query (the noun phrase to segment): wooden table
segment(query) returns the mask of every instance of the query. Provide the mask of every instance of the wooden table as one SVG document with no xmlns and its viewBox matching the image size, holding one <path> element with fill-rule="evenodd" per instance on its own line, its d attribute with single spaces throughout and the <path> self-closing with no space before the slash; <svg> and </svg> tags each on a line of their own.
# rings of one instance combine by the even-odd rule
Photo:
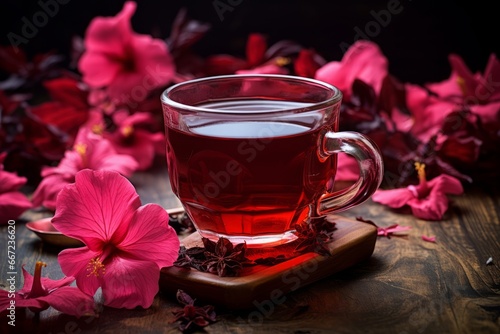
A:
<svg viewBox="0 0 500 334">
<path fill-rule="evenodd" d="M 451 206 L 443 222 L 434 222 L 419 220 L 404 212 L 394 212 L 370 201 L 343 214 L 351 218 L 360 216 L 372 220 L 380 226 L 388 226 L 395 223 L 412 227 L 407 237 L 378 237 L 373 255 L 367 261 L 286 295 L 286 301 L 267 310 L 234 311 L 217 308 L 218 321 L 205 328 L 210 333 L 500 333 L 500 198 L 498 189 L 469 188 L 464 195 L 453 197 Z M 181 308 L 173 296 L 159 293 L 150 309 L 127 310 L 104 308 L 97 318 L 74 318 L 49 309 L 41 313 L 39 317 L 28 311 L 16 310 L 16 333 L 178 333 L 172 312 Z M 24 264 L 32 270 L 37 259 L 45 261 L 48 265 L 44 270 L 44 275 L 55 279 L 63 276 L 57 261 L 58 248 L 42 243 L 19 219 L 16 223 L 17 255 L 18 265 Z M 144 204 L 152 201 L 168 208 L 178 206 L 179 202 L 171 192 L 165 166 L 161 164 L 151 172 L 134 174 L 132 180 Z M 7 227 L 0 227 L 1 239 L 0 283 L 4 289 L 7 282 Z M 27 212 L 21 218 L 32 219 L 45 217 L 47 212 Z M 13 329 L 7 325 L 7 316 L 1 315 L 0 326 L 2 334 Z M 436 243 L 423 241 L 421 235 L 436 236 Z M 494 263 L 485 264 L 491 256 Z M 16 286 L 21 287 L 20 274 Z"/>
</svg>

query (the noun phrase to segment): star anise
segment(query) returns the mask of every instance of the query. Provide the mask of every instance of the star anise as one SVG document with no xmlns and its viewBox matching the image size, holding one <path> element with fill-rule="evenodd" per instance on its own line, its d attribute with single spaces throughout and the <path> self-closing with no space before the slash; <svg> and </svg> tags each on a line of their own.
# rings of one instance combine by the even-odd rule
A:
<svg viewBox="0 0 500 334">
<path fill-rule="evenodd" d="M 332 241 L 333 233 L 336 229 L 336 223 L 328 221 L 325 217 L 318 217 L 296 225 L 296 231 L 299 242 L 295 249 L 296 252 L 315 252 L 324 255 L 329 255 L 329 252 L 327 244 Z"/>
<path fill-rule="evenodd" d="M 205 248 L 205 252 L 204 254 L 206 259 L 203 265 L 205 267 L 207 272 L 216 273 L 219 277 L 228 276 L 236 276 L 246 262 L 250 262 L 248 258 L 245 255 L 247 247 L 245 243 L 240 243 L 235 246 L 226 238 L 221 237 L 216 243 L 206 238 L 202 238 Z"/>
<path fill-rule="evenodd" d="M 184 246 L 181 246 L 180 248 L 178 257 L 174 264 L 176 266 L 184 268 L 192 268 L 196 269 L 200 271 L 204 271 L 203 265 L 202 265 L 205 260 L 204 251 L 205 253 L 205 248 L 201 247 L 193 247 L 188 249 Z"/>
<path fill-rule="evenodd" d="M 176 295 L 178 302 L 184 306 L 182 310 L 175 311 L 171 312 L 174 314 L 175 318 L 173 322 L 179 321 L 179 325 L 178 328 L 183 332 L 191 331 L 196 329 L 200 329 L 216 321 L 216 314 L 212 305 L 198 306 L 194 306 L 195 299 L 194 299 L 184 291 L 179 289 Z"/>
</svg>

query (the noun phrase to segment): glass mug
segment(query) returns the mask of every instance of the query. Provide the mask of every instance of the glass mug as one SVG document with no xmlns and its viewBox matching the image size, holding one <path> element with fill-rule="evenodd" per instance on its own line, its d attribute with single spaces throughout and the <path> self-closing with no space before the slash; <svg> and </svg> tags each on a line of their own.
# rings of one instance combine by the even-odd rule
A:
<svg viewBox="0 0 500 334">
<path fill-rule="evenodd" d="M 278 75 L 229 75 L 196 79 L 174 85 L 164 91 L 161 97 L 166 135 L 166 156 L 171 186 L 201 236 L 214 240 L 224 237 L 235 243 L 246 242 L 248 247 L 266 247 L 295 240 L 294 229 L 295 224 L 311 218 L 345 210 L 361 203 L 368 199 L 380 185 L 383 174 L 382 160 L 377 147 L 369 138 L 354 132 L 338 132 L 339 115 L 342 93 L 334 86 L 315 80 L 301 77 Z M 352 186 L 333 192 L 338 152 L 347 153 L 357 159 L 360 169 L 360 177 Z"/>
</svg>

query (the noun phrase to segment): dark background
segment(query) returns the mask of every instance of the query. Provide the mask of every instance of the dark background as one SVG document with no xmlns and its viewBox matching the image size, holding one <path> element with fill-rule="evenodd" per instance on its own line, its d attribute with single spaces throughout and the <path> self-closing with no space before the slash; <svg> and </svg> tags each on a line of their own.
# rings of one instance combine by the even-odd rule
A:
<svg viewBox="0 0 500 334">
<path fill-rule="evenodd" d="M 341 43 L 353 44 L 356 33 L 355 26 L 365 33 L 368 22 L 375 21 L 372 13 L 387 9 L 390 1 L 346 1 L 308 0 L 300 1 L 268 0 L 218 0 L 223 3 L 234 4 L 231 11 L 225 11 L 222 22 L 213 4 L 213 0 L 170 1 L 138 0 L 138 9 L 132 20 L 133 29 L 140 33 L 148 33 L 163 38 L 168 37 L 173 19 L 181 7 L 186 7 L 189 17 L 212 24 L 211 31 L 193 48 L 201 55 L 224 53 L 244 56 L 246 37 L 253 31 L 266 34 L 270 43 L 285 39 L 294 40 L 306 47 L 313 48 L 329 61 L 342 59 Z M 378 44 L 389 60 L 390 72 L 402 81 L 420 83 L 439 81 L 448 78 L 450 69 L 447 58 L 449 53 L 456 53 L 462 56 L 472 70 L 482 72 L 491 53 L 499 55 L 498 20 L 492 7 L 494 1 L 410 0 L 400 0 L 401 13 L 392 16 L 389 23 L 370 39 Z M 24 47 L 29 54 L 52 50 L 65 54 L 69 53 L 72 35 L 83 36 L 86 28 L 94 16 L 113 16 L 121 10 L 124 1 L 110 0 L 66 0 L 68 4 L 60 4 L 57 12 Z M 31 21 L 36 13 L 43 10 L 39 2 L 44 3 L 57 0 L 28 1 L 24 0 L 0 0 L 1 44 L 9 44 L 7 34 L 11 32 L 21 35 L 24 17 Z"/>
</svg>

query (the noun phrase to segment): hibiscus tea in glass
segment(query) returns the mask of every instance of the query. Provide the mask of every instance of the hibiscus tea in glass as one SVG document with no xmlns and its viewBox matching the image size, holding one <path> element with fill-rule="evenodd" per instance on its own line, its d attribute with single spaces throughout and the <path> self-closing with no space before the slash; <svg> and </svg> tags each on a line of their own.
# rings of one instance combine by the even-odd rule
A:
<svg viewBox="0 0 500 334">
<path fill-rule="evenodd" d="M 215 241 L 222 237 L 228 238 L 233 244 L 245 242 L 249 248 L 271 246 L 295 240 L 294 226 L 311 218 L 345 210 L 367 200 L 381 184 L 383 169 L 380 154 L 375 144 L 365 136 L 354 132 L 338 132 L 338 121 L 342 94 L 337 88 L 319 81 L 300 77 L 277 75 L 230 75 L 196 79 L 171 86 L 161 95 L 166 135 L 166 156 L 171 187 L 201 235 Z M 333 192 L 338 152 L 344 152 L 355 157 L 360 165 L 360 177 L 351 187 Z"/>
</svg>

